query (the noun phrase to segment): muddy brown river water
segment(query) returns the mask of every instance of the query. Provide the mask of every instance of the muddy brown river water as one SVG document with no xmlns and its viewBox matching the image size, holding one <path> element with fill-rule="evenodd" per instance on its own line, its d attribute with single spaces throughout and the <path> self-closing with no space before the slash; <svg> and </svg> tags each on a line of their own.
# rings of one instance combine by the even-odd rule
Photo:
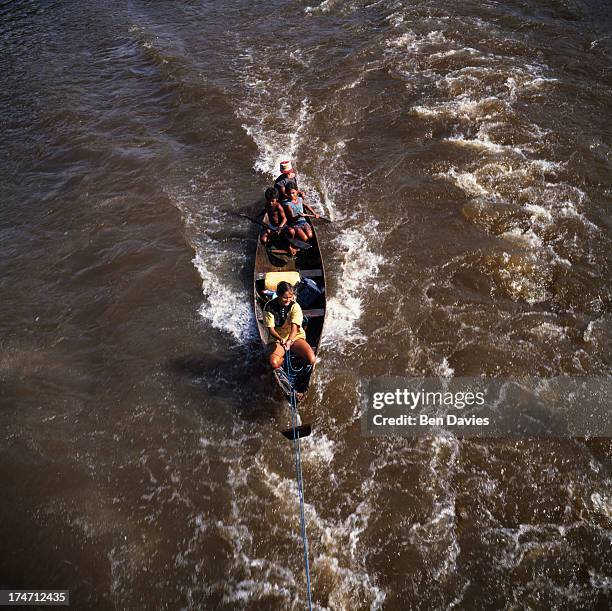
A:
<svg viewBox="0 0 612 611">
<path fill-rule="evenodd" d="M 0 1 L 0 427 L 0 542 L 0 587 L 70 589 L 74 609 L 302 609 L 306 598 L 291 448 L 276 431 L 280 403 L 262 359 L 251 307 L 251 276 L 257 230 L 231 214 L 254 211 L 281 158 L 291 156 L 313 205 L 335 222 L 318 229 L 328 274 L 329 314 L 316 379 L 304 411 L 315 431 L 302 447 L 314 603 L 316 609 L 608 609 L 612 594 L 612 452 L 609 440 L 462 440 L 449 436 L 415 440 L 361 437 L 357 386 L 367 376 L 609 376 L 611 371 L 612 27 L 609 2 L 593 0 L 405 1 L 326 0 L 314 1 L 40 2 Z"/>
</svg>

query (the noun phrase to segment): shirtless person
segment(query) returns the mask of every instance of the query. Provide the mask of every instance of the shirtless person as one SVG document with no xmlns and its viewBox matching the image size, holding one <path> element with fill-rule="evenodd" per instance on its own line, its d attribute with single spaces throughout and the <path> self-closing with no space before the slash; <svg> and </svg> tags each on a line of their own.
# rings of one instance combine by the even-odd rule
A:
<svg viewBox="0 0 612 611">
<path fill-rule="evenodd" d="M 284 235 L 290 239 L 294 236 L 295 231 L 287 225 L 287 218 L 283 208 L 279 201 L 279 195 L 278 190 L 272 187 L 267 189 L 265 193 L 266 203 L 265 211 L 268 216 L 268 223 L 271 228 L 262 228 L 260 235 L 260 242 L 266 246 L 275 235 Z"/>
</svg>

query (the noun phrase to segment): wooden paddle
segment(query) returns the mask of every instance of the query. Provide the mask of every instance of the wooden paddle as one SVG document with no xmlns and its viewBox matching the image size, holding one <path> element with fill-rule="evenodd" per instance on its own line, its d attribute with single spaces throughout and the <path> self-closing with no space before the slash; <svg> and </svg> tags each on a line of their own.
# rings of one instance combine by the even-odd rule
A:
<svg viewBox="0 0 612 611">
<path fill-rule="evenodd" d="M 285 237 L 286 240 L 293 246 L 298 249 L 305 250 L 312 248 L 312 245 L 297 239 L 293 239 Z M 256 224 L 257 224 L 277 234 L 277 231 L 270 225 L 257 220 L 244 214 L 238 214 L 238 216 L 245 218 Z"/>
<path fill-rule="evenodd" d="M 317 220 L 320 220 L 329 223 L 333 223 L 333 221 L 327 218 L 321 216 L 320 215 Z M 303 215 L 304 217 L 313 218 L 317 218 L 315 215 L 304 213 Z"/>
</svg>

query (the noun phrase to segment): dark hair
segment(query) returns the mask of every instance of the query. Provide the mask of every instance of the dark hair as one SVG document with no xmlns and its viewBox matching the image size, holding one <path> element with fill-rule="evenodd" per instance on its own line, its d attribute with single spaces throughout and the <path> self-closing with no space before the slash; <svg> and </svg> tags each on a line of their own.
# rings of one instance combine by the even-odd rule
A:
<svg viewBox="0 0 612 611">
<path fill-rule="evenodd" d="M 285 281 L 282 281 L 277 284 L 276 292 L 278 296 L 282 296 L 288 292 L 289 291 L 294 292 L 294 288 L 290 283 Z"/>
<path fill-rule="evenodd" d="M 274 199 L 278 199 L 279 197 L 279 191 L 274 187 L 269 187 L 265 192 L 265 197 L 268 202 Z"/>
<path fill-rule="evenodd" d="M 289 191 L 292 190 L 298 190 L 297 184 L 294 182 L 287 182 L 285 186 L 285 192 L 287 195 Z"/>
</svg>

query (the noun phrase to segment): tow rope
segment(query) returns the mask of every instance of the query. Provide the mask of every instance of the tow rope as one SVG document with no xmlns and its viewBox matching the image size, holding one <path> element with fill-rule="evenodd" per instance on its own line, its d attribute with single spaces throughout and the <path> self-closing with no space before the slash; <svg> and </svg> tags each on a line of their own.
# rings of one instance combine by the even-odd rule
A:
<svg viewBox="0 0 612 611">
<path fill-rule="evenodd" d="M 296 474 L 300 508 L 301 536 L 303 544 L 303 549 L 307 588 L 308 610 L 312 611 L 312 604 L 311 585 L 308 552 L 308 544 L 305 521 L 303 483 L 301 457 L 300 438 L 301 438 L 298 412 L 297 407 L 296 391 L 294 386 L 298 371 L 292 367 L 290 353 L 287 349 L 285 356 L 285 364 L 287 376 L 289 380 L 290 388 L 289 402 L 291 406 L 292 423 L 291 436 L 293 440 L 295 458 Z"/>
</svg>

